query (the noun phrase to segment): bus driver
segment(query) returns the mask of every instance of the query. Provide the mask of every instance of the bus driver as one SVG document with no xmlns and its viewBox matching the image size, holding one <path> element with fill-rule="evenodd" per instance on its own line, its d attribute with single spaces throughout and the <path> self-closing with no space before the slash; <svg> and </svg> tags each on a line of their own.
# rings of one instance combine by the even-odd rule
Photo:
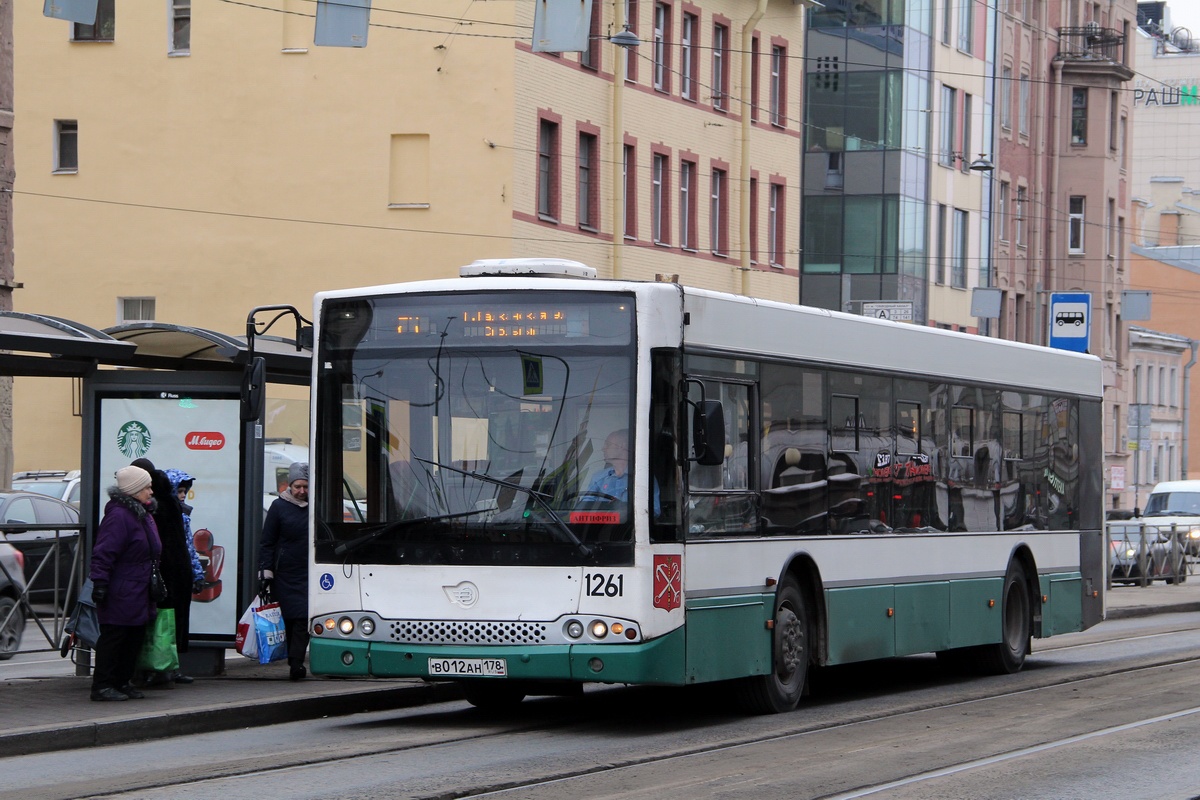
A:
<svg viewBox="0 0 1200 800">
<path fill-rule="evenodd" d="M 592 480 L 584 494 L 589 494 L 602 497 L 610 497 L 627 504 L 629 498 L 628 475 L 629 449 L 629 431 L 625 428 L 612 431 L 606 438 L 602 450 L 605 466 Z M 654 488 L 654 516 L 660 515 L 660 499 L 656 481 Z"/>
</svg>

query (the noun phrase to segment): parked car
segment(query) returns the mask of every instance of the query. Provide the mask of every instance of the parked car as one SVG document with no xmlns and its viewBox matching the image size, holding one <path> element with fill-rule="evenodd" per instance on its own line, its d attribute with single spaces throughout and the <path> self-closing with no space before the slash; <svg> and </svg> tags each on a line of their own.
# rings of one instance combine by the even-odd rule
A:
<svg viewBox="0 0 1200 800">
<path fill-rule="evenodd" d="M 16 490 L 35 492 L 68 502 L 78 507 L 80 502 L 81 482 L 80 470 L 32 470 L 13 473 L 12 488 Z"/>
<path fill-rule="evenodd" d="M 29 600 L 36 603 L 65 603 L 67 587 L 71 585 L 74 569 L 78 570 L 76 555 L 80 539 L 78 508 L 66 502 L 36 492 L 10 491 L 0 493 L 0 538 L 20 550 L 23 555 L 24 580 L 29 586 Z M 26 524 L 49 525 L 63 525 L 61 529 L 22 531 L 8 526 Z M 40 565 L 53 556 L 54 560 L 38 572 Z M 58 591 L 56 596 L 56 566 Z"/>
<path fill-rule="evenodd" d="M 1149 529 L 1144 533 L 1136 527 L 1114 527 L 1110 525 L 1109 530 L 1111 571 L 1113 583 L 1141 583 L 1144 574 L 1147 581 L 1162 580 L 1168 583 L 1183 583 L 1187 576 L 1186 557 L 1182 546 L 1173 544 L 1168 533 L 1161 537 L 1155 529 Z"/>
<path fill-rule="evenodd" d="M 10 659 L 18 651 L 25 624 L 24 614 L 17 609 L 18 600 L 25 588 L 24 569 L 24 558 L 21 552 L 9 544 L 0 542 L 0 586 L 0 660 Z"/>
</svg>

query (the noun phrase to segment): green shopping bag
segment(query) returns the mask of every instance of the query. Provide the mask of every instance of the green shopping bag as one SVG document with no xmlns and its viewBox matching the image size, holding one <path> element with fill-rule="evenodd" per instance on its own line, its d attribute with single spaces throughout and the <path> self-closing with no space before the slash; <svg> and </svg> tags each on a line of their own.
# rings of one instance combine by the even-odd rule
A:
<svg viewBox="0 0 1200 800">
<path fill-rule="evenodd" d="M 179 668 L 179 661 L 176 642 L 175 615 L 174 609 L 160 609 L 154 619 L 147 623 L 145 639 L 137 660 L 136 670 L 163 672 Z"/>
</svg>

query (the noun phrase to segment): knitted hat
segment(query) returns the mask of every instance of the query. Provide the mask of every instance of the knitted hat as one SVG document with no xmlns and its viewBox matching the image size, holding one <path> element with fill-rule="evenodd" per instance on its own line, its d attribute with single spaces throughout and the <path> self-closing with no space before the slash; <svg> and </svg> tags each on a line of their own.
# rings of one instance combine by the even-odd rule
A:
<svg viewBox="0 0 1200 800">
<path fill-rule="evenodd" d="M 127 466 L 117 470 L 115 474 L 118 490 L 127 495 L 134 495 L 151 484 L 151 475 L 145 470 L 136 466 Z"/>
<path fill-rule="evenodd" d="M 294 462 L 289 466 L 288 473 L 288 481 L 289 485 L 299 480 L 308 480 L 309 476 L 309 464 L 306 462 Z"/>
</svg>

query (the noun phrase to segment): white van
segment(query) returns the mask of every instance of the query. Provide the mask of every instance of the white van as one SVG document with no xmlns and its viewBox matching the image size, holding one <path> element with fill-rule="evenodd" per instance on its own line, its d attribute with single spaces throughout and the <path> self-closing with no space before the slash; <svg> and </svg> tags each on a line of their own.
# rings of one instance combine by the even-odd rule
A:
<svg viewBox="0 0 1200 800">
<path fill-rule="evenodd" d="M 1152 490 L 1143 509 L 1141 519 L 1147 525 L 1155 525 L 1163 535 L 1172 531 L 1183 536 L 1189 554 L 1195 555 L 1200 554 L 1200 480 L 1159 482 Z"/>
</svg>

